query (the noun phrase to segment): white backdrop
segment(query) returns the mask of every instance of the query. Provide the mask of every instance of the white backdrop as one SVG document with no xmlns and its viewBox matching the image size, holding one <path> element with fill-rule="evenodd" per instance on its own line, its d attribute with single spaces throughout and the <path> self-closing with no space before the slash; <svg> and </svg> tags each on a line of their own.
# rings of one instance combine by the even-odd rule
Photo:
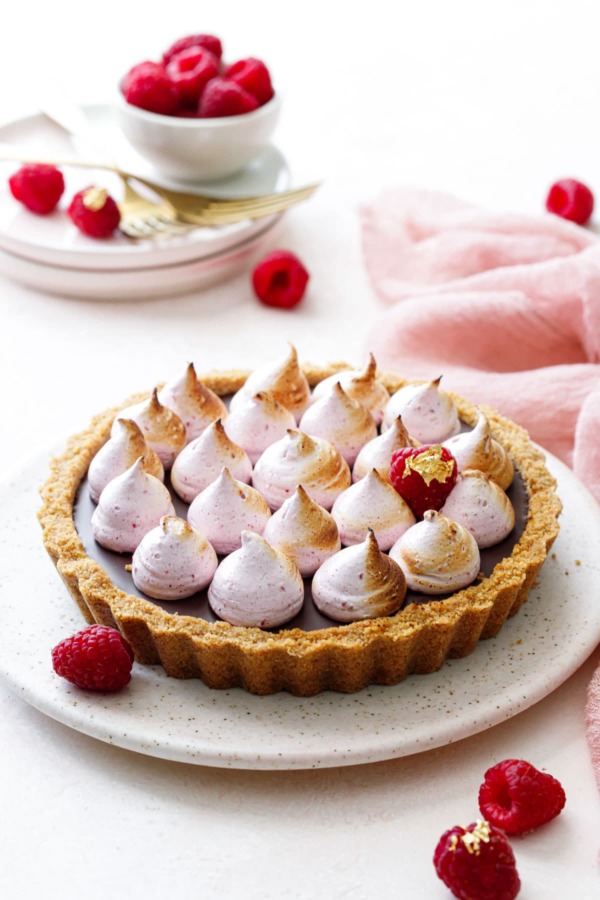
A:
<svg viewBox="0 0 600 900">
<path fill-rule="evenodd" d="M 5 472 L 33 449 L 64 437 L 85 424 L 91 414 L 171 374 L 190 358 L 199 367 L 253 365 L 292 338 L 304 358 L 362 360 L 364 330 L 379 313 L 361 264 L 357 210 L 360 203 L 388 184 L 402 183 L 445 190 L 497 209 L 541 211 L 547 188 L 559 176 L 577 176 L 600 194 L 600 120 L 598 109 L 600 8 L 595 0 L 549 0 L 367 2 L 177 2 L 5 2 L 0 39 L 0 123 L 35 110 L 37 83 L 54 81 L 80 102 L 109 100 L 122 73 L 138 59 L 157 56 L 173 39 L 191 31 L 221 34 L 229 58 L 252 55 L 266 59 L 285 103 L 277 138 L 298 183 L 308 176 L 324 177 L 324 186 L 310 203 L 291 212 L 273 243 L 299 253 L 312 275 L 304 305 L 289 314 L 257 305 L 245 275 L 203 293 L 146 302 L 94 303 L 40 295 L 0 278 L 0 376 L 5 389 L 0 463 Z M 567 897 L 581 878 L 581 897 L 594 897 L 595 845 L 600 823 L 597 798 L 583 738 L 583 691 L 594 667 L 589 663 L 560 690 L 532 710 L 478 738 L 422 756 L 359 768 L 279 775 L 220 772 L 151 760 L 103 745 L 47 720 L 0 686 L 0 847 L 0 893 L 7 898 L 165 898 L 331 897 L 350 900 L 449 896 L 433 876 L 429 859 L 442 829 L 472 816 L 471 798 L 484 766 L 507 755 L 534 756 L 539 765 L 568 771 L 572 817 L 567 849 L 536 836 L 544 900 Z M 440 807 L 439 828 L 424 811 L 436 804 Z M 522 898 L 540 897 L 531 878 Z M 299 855 L 306 847 L 317 854 L 308 864 Z M 28 602 L 25 564 L 22 602 Z"/>
</svg>

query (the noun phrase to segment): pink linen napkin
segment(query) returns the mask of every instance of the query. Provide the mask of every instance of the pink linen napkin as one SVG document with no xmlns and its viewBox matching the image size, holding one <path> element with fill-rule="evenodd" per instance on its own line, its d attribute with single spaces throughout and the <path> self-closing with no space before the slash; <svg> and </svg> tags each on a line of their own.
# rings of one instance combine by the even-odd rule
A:
<svg viewBox="0 0 600 900">
<path fill-rule="evenodd" d="M 588 687 L 586 711 L 586 732 L 598 788 L 600 791 L 600 666 L 596 670 Z"/>
<path fill-rule="evenodd" d="M 541 217 L 488 213 L 444 195 L 397 189 L 384 194 L 362 210 L 363 250 L 368 273 L 378 297 L 391 306 L 370 331 L 367 346 L 373 351 L 381 368 L 392 368 L 413 377 L 432 378 L 443 375 L 443 386 L 492 406 L 528 429 L 532 438 L 569 465 L 600 501 L 600 243 L 590 232 L 549 214 Z"/>
<path fill-rule="evenodd" d="M 370 279 L 379 298 L 390 307 L 370 331 L 366 347 L 376 355 L 379 366 L 424 379 L 443 375 L 443 386 L 494 407 L 528 429 L 533 439 L 568 464 L 600 501 L 600 243 L 590 232 L 555 217 L 490 214 L 455 199 L 435 193 L 396 189 L 384 194 L 362 209 L 363 251 Z M 596 778 L 600 789 L 600 667 L 588 687 L 587 735 Z"/>
</svg>

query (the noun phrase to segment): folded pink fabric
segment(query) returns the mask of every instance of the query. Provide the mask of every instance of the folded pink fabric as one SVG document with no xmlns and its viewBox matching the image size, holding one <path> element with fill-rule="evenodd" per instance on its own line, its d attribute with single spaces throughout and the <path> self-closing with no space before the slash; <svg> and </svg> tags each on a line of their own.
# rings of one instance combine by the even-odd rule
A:
<svg viewBox="0 0 600 900">
<path fill-rule="evenodd" d="M 588 688 L 587 694 L 586 717 L 586 732 L 598 788 L 600 791 L 600 667 L 596 669 Z"/>
<path fill-rule="evenodd" d="M 600 501 L 600 243 L 589 232 L 549 215 L 541 217 L 489 214 L 445 195 L 393 189 L 362 210 L 364 256 L 373 287 L 383 302 L 393 305 L 373 327 L 366 343 L 380 365 L 416 377 L 433 378 L 443 374 L 443 385 L 481 403 L 487 403 L 527 428 L 534 439 L 570 466 Z M 600 668 L 588 686 L 587 735 L 595 773 L 600 789 Z"/>
<path fill-rule="evenodd" d="M 534 440 L 569 464 L 600 501 L 600 244 L 590 232 L 550 215 L 537 217 L 486 213 L 446 195 L 397 189 L 387 192 L 362 210 L 363 248 L 367 269 L 376 293 L 386 304 L 394 304 L 371 329 L 367 343 L 382 368 L 392 368 L 413 377 L 432 378 L 443 374 L 443 385 L 481 403 L 489 404 L 527 428 Z"/>
</svg>

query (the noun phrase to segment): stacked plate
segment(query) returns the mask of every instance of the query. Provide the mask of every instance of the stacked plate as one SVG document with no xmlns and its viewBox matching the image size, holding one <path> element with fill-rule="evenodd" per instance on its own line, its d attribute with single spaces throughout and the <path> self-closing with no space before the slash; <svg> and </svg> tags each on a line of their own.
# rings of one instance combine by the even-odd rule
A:
<svg viewBox="0 0 600 900">
<path fill-rule="evenodd" d="M 271 235 L 281 215 L 223 226 L 195 228 L 176 236 L 159 236 L 142 240 L 133 240 L 119 233 L 106 240 L 94 240 L 80 233 L 70 221 L 65 211 L 74 193 L 92 183 L 104 185 L 117 200 L 121 190 L 119 180 L 108 171 L 62 168 L 67 186 L 58 209 L 48 216 L 38 216 L 23 208 L 10 194 L 7 179 L 18 167 L 19 163 L 1 163 L 0 168 L 0 273 L 35 290 L 71 297 L 113 301 L 162 297 L 200 289 L 246 269 L 264 241 Z M 282 190 L 289 185 L 289 172 L 285 158 L 276 147 L 272 147 L 248 169 L 229 180 L 208 185 L 185 186 L 185 190 L 224 196 L 244 196 Z M 74 157 L 74 147 L 67 135 L 43 115 L 33 115 L 0 127 L 0 142 L 51 157 Z M 103 143 L 119 151 L 115 157 L 124 168 L 155 179 L 156 175 L 130 148 L 117 145 L 108 106 L 86 107 L 86 115 L 102 133 Z M 164 186 L 183 188 L 171 181 Z"/>
</svg>

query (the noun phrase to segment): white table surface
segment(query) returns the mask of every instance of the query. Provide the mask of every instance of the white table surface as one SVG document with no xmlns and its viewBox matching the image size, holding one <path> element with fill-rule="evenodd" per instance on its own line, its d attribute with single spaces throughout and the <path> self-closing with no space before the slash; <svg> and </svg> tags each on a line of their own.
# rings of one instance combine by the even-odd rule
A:
<svg viewBox="0 0 600 900">
<path fill-rule="evenodd" d="M 105 100 L 122 71 L 139 58 L 157 55 L 167 42 L 187 32 L 210 31 L 224 36 L 231 56 L 256 55 L 268 60 L 286 102 L 277 138 L 299 180 L 311 173 L 327 178 L 314 200 L 290 213 L 275 242 L 299 253 L 312 275 L 305 303 L 291 314 L 264 308 L 253 299 L 246 275 L 198 294 L 149 302 L 96 303 L 43 296 L 0 278 L 0 375 L 4 390 L 0 467 L 5 470 L 36 447 L 67 436 L 85 424 L 92 413 L 176 371 L 189 358 L 200 368 L 256 364 L 293 338 L 303 359 L 361 361 L 364 329 L 379 314 L 361 263 L 357 208 L 384 185 L 402 183 L 442 189 L 499 209 L 540 211 L 548 185 L 559 176 L 577 175 L 600 194 L 600 128 L 598 114 L 597 4 L 583 0 L 401 3 L 337 4 L 232 1 L 204 9 L 181 1 L 160 7 L 108 0 L 94 7 L 65 0 L 13 5 L 0 34 L 0 122 L 35 110 L 35 77 L 70 83 L 76 100 Z M 105 745 L 45 718 L 0 684 L 0 895 L 7 898 L 213 898 L 448 898 L 430 860 L 438 837 L 448 827 L 475 819 L 477 790 L 486 767 L 506 757 L 523 757 L 560 778 L 567 792 L 568 805 L 558 821 L 514 843 L 526 900 L 598 896 L 599 801 L 584 737 L 585 688 L 600 657 L 597 651 L 572 678 L 535 707 L 482 734 L 441 749 L 390 762 L 310 772 L 269 773 L 219 770 L 157 760 Z"/>
</svg>

